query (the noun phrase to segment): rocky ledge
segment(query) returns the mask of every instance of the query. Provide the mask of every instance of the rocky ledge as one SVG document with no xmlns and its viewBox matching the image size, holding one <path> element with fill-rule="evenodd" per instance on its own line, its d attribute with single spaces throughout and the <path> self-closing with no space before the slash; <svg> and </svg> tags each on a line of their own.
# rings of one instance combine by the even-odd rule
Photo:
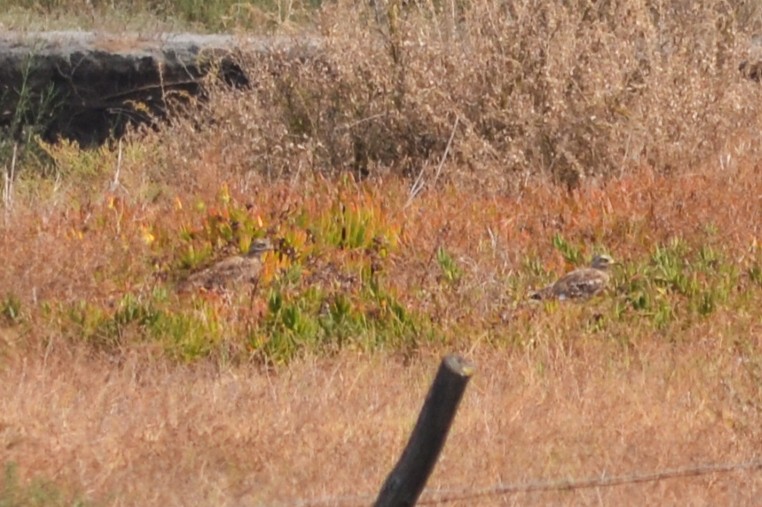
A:
<svg viewBox="0 0 762 507">
<path fill-rule="evenodd" d="M 0 129 L 18 136 L 25 125 L 32 123 L 45 125 L 43 136 L 49 140 L 62 137 L 74 140 L 85 146 L 99 144 L 112 135 L 120 136 L 127 125 L 151 121 L 165 116 L 171 97 L 199 96 L 203 89 L 200 83 L 212 73 L 229 86 L 247 87 L 252 79 L 239 63 L 247 58 L 276 56 L 288 59 L 308 59 L 316 56 L 320 45 L 318 39 L 306 37 L 252 37 L 228 35 L 111 33 L 63 31 L 59 32 L 0 32 Z"/>
</svg>

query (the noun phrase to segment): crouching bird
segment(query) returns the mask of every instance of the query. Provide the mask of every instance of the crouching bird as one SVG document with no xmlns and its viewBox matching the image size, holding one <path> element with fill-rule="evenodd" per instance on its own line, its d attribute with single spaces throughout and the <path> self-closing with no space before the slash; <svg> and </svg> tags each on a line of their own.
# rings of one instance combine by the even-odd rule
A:
<svg viewBox="0 0 762 507">
<path fill-rule="evenodd" d="M 219 291 L 232 289 L 237 285 L 248 283 L 253 283 L 258 279 L 262 266 L 262 255 L 266 252 L 274 249 L 269 239 L 254 239 L 246 255 L 237 255 L 226 258 L 206 268 L 191 274 L 178 285 L 178 290 L 182 292 L 202 289 L 208 291 Z"/>
<path fill-rule="evenodd" d="M 530 295 L 530 299 L 539 300 L 547 299 L 570 300 L 582 300 L 590 298 L 602 292 L 607 286 L 610 280 L 609 267 L 615 263 L 609 255 L 595 255 L 589 267 L 577 269 L 566 274 L 554 283 Z"/>
</svg>

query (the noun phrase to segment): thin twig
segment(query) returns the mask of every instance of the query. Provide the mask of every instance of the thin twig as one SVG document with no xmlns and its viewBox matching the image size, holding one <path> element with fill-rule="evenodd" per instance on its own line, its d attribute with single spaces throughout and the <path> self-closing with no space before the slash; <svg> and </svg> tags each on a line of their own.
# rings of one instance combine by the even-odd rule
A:
<svg viewBox="0 0 762 507">
<path fill-rule="evenodd" d="M 386 116 L 389 113 L 383 112 L 371 116 L 354 121 L 338 127 L 337 130 L 348 130 L 353 128 L 361 124 Z"/>
<path fill-rule="evenodd" d="M 4 178 L 3 199 L 5 216 L 6 220 L 13 206 L 13 187 L 15 179 L 15 173 L 17 158 L 18 142 L 14 142 L 13 146 L 11 164 L 10 162 L 10 167 L 7 167 L 3 174 Z"/>
<path fill-rule="evenodd" d="M 455 121 L 451 134 L 442 157 L 436 171 L 434 179 L 433 184 L 436 184 L 441 173 L 443 165 L 448 155 L 456 132 L 460 119 L 459 115 Z"/>
<path fill-rule="evenodd" d="M 116 191 L 121 185 L 119 180 L 120 176 L 122 161 L 122 141 L 120 138 L 118 142 L 118 147 L 117 162 L 114 177 L 111 183 L 110 188 L 111 191 Z"/>
<path fill-rule="evenodd" d="M 421 168 L 410 190 L 408 199 L 403 207 L 403 208 L 407 208 L 422 190 L 425 185 L 425 181 L 423 179 L 423 175 L 426 168 L 426 164 L 424 163 Z"/>
<path fill-rule="evenodd" d="M 435 185 L 440 177 L 444 163 L 449 153 L 460 119 L 460 117 L 456 117 L 448 142 L 436 170 L 432 184 Z M 425 171 L 426 165 L 424 164 L 410 189 L 409 196 L 403 208 L 407 208 L 412 202 L 422 191 L 425 186 L 425 180 L 422 178 Z"/>
</svg>

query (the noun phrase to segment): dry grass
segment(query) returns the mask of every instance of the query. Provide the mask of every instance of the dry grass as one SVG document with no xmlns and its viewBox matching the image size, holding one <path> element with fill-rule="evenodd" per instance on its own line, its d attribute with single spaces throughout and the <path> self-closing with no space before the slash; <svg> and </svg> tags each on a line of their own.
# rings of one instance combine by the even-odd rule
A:
<svg viewBox="0 0 762 507">
<path fill-rule="evenodd" d="M 662 177 L 646 173 L 583 189 L 572 199 L 554 199 L 549 184 L 536 184 L 517 197 L 487 200 L 453 190 L 426 193 L 405 210 L 402 183 L 357 191 L 384 201 L 401 230 L 400 248 L 386 266 L 386 276 L 407 306 L 429 317 L 443 342 L 401 346 L 402 352 L 351 352 L 353 339 L 331 357 L 304 356 L 272 371 L 252 363 L 229 367 L 229 355 L 242 338 L 234 334 L 225 339 L 231 346 L 189 366 L 167 361 L 138 327 L 126 328 L 119 348 L 104 355 L 83 347 L 76 335 L 63 335 L 43 303 L 71 299 L 106 308 L 122 292 L 155 282 L 144 259 L 150 252 L 135 222 L 121 232 L 135 235 L 128 259 L 121 246 L 107 243 L 115 225 L 104 217 L 115 212 L 106 200 L 92 215 L 94 241 L 82 242 L 68 232 L 82 218 L 48 211 L 57 221 L 35 238 L 8 231 L 18 255 L 5 250 L 4 287 L 14 287 L 21 302 L 21 323 L 6 322 L 1 339 L 7 344 L 0 383 L 8 394 L 0 407 L 2 461 L 17 463 L 24 479 L 38 474 L 100 503 L 111 505 L 186 505 L 200 502 L 217 505 L 267 505 L 299 499 L 375 492 L 405 443 L 440 354 L 459 349 L 479 365 L 430 488 L 446 489 L 559 478 L 639 473 L 707 462 L 741 461 L 753 458 L 760 444 L 762 358 L 757 310 L 762 292 L 753 281 L 740 277 L 731 295 L 706 317 L 688 311 L 690 296 L 669 295 L 676 316 L 663 327 L 647 312 L 627 311 L 619 318 L 616 309 L 626 295 L 613 294 L 589 305 L 527 306 L 517 302 L 532 279 L 524 259 L 535 255 L 556 272 L 565 270 L 561 256 L 551 252 L 551 237 L 560 233 L 575 243 L 608 245 L 629 268 L 641 269 L 656 245 L 666 245 L 678 234 L 690 249 L 712 245 L 738 270 L 759 263 L 755 230 L 760 204 L 744 197 L 760 193 L 757 171 L 746 165 L 731 178 L 715 173 Z M 759 472 L 739 472 L 606 489 L 482 498 L 480 505 L 583 503 L 752 505 L 760 492 Z M 280 199 L 314 209 L 333 198 L 327 188 L 309 198 L 297 188 L 261 193 L 263 209 Z M 445 284 L 430 252 L 445 244 L 465 272 L 458 285 Z M 144 206 L 157 230 L 179 222 L 186 209 Z M 219 303 L 221 317 L 247 315 L 247 307 Z M 69 240 L 83 245 L 79 267 L 68 261 Z M 119 277 L 120 283 L 101 283 L 86 274 L 105 269 L 104 282 Z M 190 303 L 180 300 L 173 304 L 180 311 Z"/>
<path fill-rule="evenodd" d="M 357 356 L 345 353 L 333 359 L 306 359 L 283 371 L 268 374 L 251 368 L 218 371 L 207 366 L 183 367 L 131 357 L 121 367 L 54 347 L 46 359 L 30 358 L 4 365 L 1 382 L 8 387 L 1 403 L 3 458 L 18 463 L 25 476 L 38 473 L 86 494 L 87 498 L 110 505 L 289 505 L 297 499 L 374 494 L 395 461 L 414 422 L 438 360 L 436 354 L 423 354 L 406 365 L 398 355 Z M 675 346 L 655 341 L 626 351 L 608 341 L 555 341 L 525 352 L 481 348 L 471 354 L 478 366 L 441 459 L 429 485 L 432 489 L 460 489 L 530 481 L 637 473 L 708 462 L 742 461 L 754 457 L 760 444 L 759 377 L 751 376 L 745 359 L 710 325 L 693 342 Z M 752 505 L 760 494 L 762 479 L 758 472 L 740 472 L 603 489 L 482 498 L 462 505 L 547 504 L 628 504 Z M 754 347 L 760 346 L 759 332 L 752 330 Z"/>
<path fill-rule="evenodd" d="M 758 138 L 762 89 L 737 72 L 759 16 L 731 2 L 670 3 L 515 2 L 508 4 L 485 0 L 447 10 L 439 3 L 391 7 L 378 13 L 343 2 L 324 6 L 316 22 L 327 41 L 320 61 L 294 63 L 278 59 L 248 63 L 259 80 L 251 90 L 210 89 L 207 101 L 158 132 L 139 132 L 97 150 L 33 142 L 23 146 L 16 178 L 5 194 L 0 239 L 0 463 L 18 465 L 19 484 L 0 483 L 0 504 L 20 487 L 21 504 L 35 496 L 33 476 L 52 481 L 63 493 L 54 503 L 68 505 L 78 496 L 104 505 L 269 505 L 322 497 L 375 493 L 401 450 L 441 354 L 459 350 L 479 365 L 430 486 L 445 489 L 562 478 L 638 473 L 707 462 L 744 461 L 755 457 L 762 442 L 762 359 L 758 310 L 762 301 L 762 254 L 758 242 L 762 212 Z M 478 499 L 478 504 L 661 504 L 752 505 L 761 494 L 758 470 L 576 492 L 536 493 Z M 228 295 L 177 293 L 177 281 L 220 256 L 245 250 L 253 237 L 276 240 L 279 251 L 266 257 L 260 283 Z M 527 304 L 526 294 L 601 250 L 621 261 L 609 293 L 584 305 Z M 0 157 L 8 171 L 7 143 L 0 142 Z M 423 191 L 411 192 L 420 174 Z"/>
</svg>

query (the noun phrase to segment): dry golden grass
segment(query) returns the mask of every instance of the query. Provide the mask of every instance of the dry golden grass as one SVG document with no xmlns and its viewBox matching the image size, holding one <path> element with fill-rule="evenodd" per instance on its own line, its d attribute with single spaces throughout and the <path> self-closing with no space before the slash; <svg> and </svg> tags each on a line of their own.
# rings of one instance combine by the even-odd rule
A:
<svg viewBox="0 0 762 507">
<path fill-rule="evenodd" d="M 88 498 L 110 505 L 291 505 L 298 499 L 375 494 L 400 453 L 438 363 L 437 353 L 424 353 L 406 365 L 400 356 L 342 354 L 332 359 L 305 359 L 282 371 L 266 373 L 254 368 L 218 369 L 205 365 L 182 367 L 130 357 L 120 366 L 54 346 L 46 357 L 33 357 L 5 363 L 0 379 L 7 393 L 0 402 L 2 458 L 16 462 L 25 476 L 40 474 L 85 493 Z M 428 486 L 434 489 L 466 489 L 539 480 L 636 474 L 710 462 L 744 461 L 756 457 L 760 444 L 759 378 L 750 375 L 745 359 L 709 324 L 690 342 L 678 346 L 653 341 L 626 351 L 608 341 L 553 341 L 526 352 L 480 348 L 471 354 L 478 367 L 463 401 L 447 446 Z M 465 501 L 462 505 L 624 504 L 753 505 L 762 490 L 760 471 L 742 471 L 643 484 L 568 492 L 519 494 Z M 759 329 L 752 330 L 754 347 L 760 347 Z"/>
</svg>

